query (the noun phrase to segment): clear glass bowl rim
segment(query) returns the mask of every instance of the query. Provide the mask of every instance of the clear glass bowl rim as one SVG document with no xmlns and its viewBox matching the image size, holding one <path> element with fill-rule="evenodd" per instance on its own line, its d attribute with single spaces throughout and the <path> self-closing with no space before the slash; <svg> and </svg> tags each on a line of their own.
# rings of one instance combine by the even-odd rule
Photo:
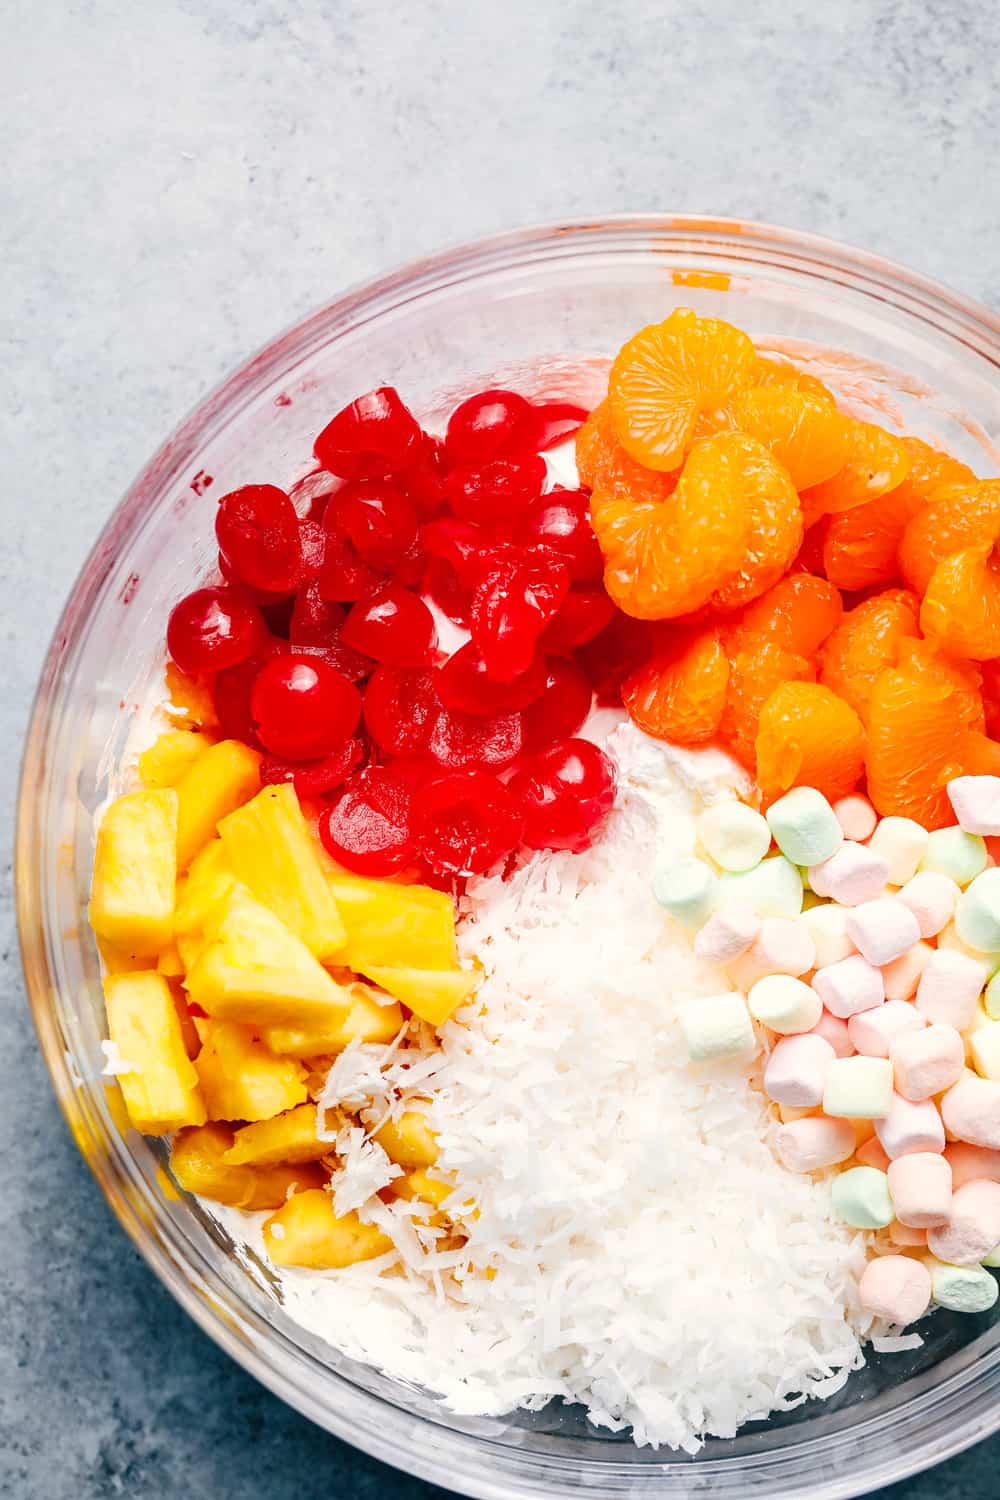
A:
<svg viewBox="0 0 1000 1500">
<path fill-rule="evenodd" d="M 941 1461 L 1000 1428 L 1000 1349 L 924 1389 L 894 1416 L 892 1435 L 881 1430 L 878 1417 L 863 1418 L 844 1431 L 737 1458 L 687 1464 L 615 1462 L 610 1444 L 608 1461 L 586 1462 L 514 1447 L 428 1421 L 354 1384 L 312 1359 L 235 1298 L 191 1237 L 182 1234 L 147 1185 L 139 1203 L 125 1138 L 99 1136 L 81 1102 L 57 1018 L 48 945 L 57 940 L 45 918 L 44 855 L 34 835 L 30 766 L 43 765 L 55 699 L 72 679 L 73 657 L 113 560 L 126 547 L 151 493 L 179 479 L 201 448 L 287 369 L 319 347 L 408 302 L 498 270 L 509 271 L 573 257 L 677 253 L 714 270 L 722 261 L 734 273 L 768 267 L 832 282 L 901 308 L 1000 368 L 1000 316 L 907 267 L 819 236 L 766 224 L 688 215 L 617 215 L 527 227 L 455 246 L 352 288 L 275 338 L 199 403 L 137 476 L 98 538 L 70 594 L 45 661 L 26 738 L 18 804 L 15 867 L 19 934 L 28 993 L 42 1051 L 70 1130 L 121 1224 L 154 1272 L 205 1332 L 265 1386 L 313 1421 L 379 1459 L 437 1484 L 492 1500 L 553 1496 L 572 1488 L 582 1496 L 708 1493 L 733 1497 L 754 1493 L 836 1500 L 880 1487 Z"/>
</svg>

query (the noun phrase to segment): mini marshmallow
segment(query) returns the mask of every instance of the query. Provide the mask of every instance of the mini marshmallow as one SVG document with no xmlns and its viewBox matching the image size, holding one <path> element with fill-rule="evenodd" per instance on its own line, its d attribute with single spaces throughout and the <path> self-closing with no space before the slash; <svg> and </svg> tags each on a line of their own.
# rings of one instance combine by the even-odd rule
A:
<svg viewBox="0 0 1000 1500">
<path fill-rule="evenodd" d="M 870 1135 L 857 1148 L 855 1152 L 856 1160 L 862 1165 L 873 1167 L 883 1172 L 887 1172 L 890 1160 L 876 1135 Z"/>
<path fill-rule="evenodd" d="M 916 875 L 928 844 L 928 832 L 922 825 L 911 819 L 897 816 L 887 816 L 879 824 L 870 838 L 868 847 L 887 862 L 889 869 L 889 881 L 891 885 L 901 886 Z"/>
<path fill-rule="evenodd" d="M 653 894 L 658 903 L 677 921 L 685 927 L 698 927 L 706 921 L 715 902 L 718 880 L 713 871 L 702 860 L 692 857 L 678 860 L 657 870 L 653 880 Z"/>
<path fill-rule="evenodd" d="M 831 1189 L 831 1202 L 834 1213 L 843 1222 L 858 1229 L 878 1229 L 887 1227 L 895 1216 L 886 1172 L 867 1166 L 859 1166 L 842 1171 L 834 1180 Z"/>
<path fill-rule="evenodd" d="M 702 846 L 721 869 L 732 872 L 746 872 L 758 866 L 768 851 L 771 841 L 771 832 L 765 819 L 760 813 L 738 801 L 730 801 L 717 804 L 702 813 L 697 822 L 697 835 Z"/>
<path fill-rule="evenodd" d="M 1000 1244 L 998 1244 L 992 1252 L 982 1258 L 981 1263 L 983 1267 L 996 1268 L 1000 1268 Z"/>
<path fill-rule="evenodd" d="M 934 871 L 922 870 L 915 875 L 897 892 L 897 897 L 912 910 L 917 920 L 921 937 L 925 939 L 934 937 L 945 928 L 953 916 L 960 893 L 960 888 L 950 876 Z"/>
<path fill-rule="evenodd" d="M 825 1114 L 833 1118 L 873 1120 L 877 1121 L 886 1115 L 891 1105 L 893 1096 L 893 1072 L 891 1063 L 886 1059 L 855 1056 L 850 1058 L 836 1059 L 829 1064 L 826 1074 L 822 1106 Z"/>
<path fill-rule="evenodd" d="M 883 1003 L 884 987 L 881 973 L 857 953 L 836 963 L 818 969 L 813 977 L 813 985 L 824 1005 L 833 1015 L 845 1019 L 854 1014 L 875 1008 Z"/>
<path fill-rule="evenodd" d="M 860 794 L 851 794 L 840 799 L 833 804 L 833 810 L 846 840 L 862 843 L 870 837 L 876 827 L 878 820 L 875 810 L 868 798 Z"/>
<path fill-rule="evenodd" d="M 1000 971 L 990 979 L 984 994 L 983 1002 L 986 1013 L 992 1020 L 1000 1020 Z"/>
<path fill-rule="evenodd" d="M 777 1043 L 768 1060 L 763 1077 L 764 1088 L 769 1098 L 780 1104 L 794 1107 L 811 1108 L 822 1102 L 826 1069 L 835 1057 L 834 1048 L 821 1037 L 812 1033 L 786 1036 Z"/>
<path fill-rule="evenodd" d="M 932 955 L 919 981 L 915 1001 L 916 1008 L 931 1022 L 949 1025 L 960 1031 L 969 1025 L 976 1010 L 978 999 L 986 980 L 986 971 L 981 963 L 957 951 L 938 948 Z"/>
<path fill-rule="evenodd" d="M 945 1093 L 941 1101 L 941 1112 L 946 1129 L 959 1141 L 1000 1151 L 1000 1082 L 984 1079 L 966 1070 Z M 904 1037 L 903 1042 L 912 1040 Z"/>
<path fill-rule="evenodd" d="M 963 888 L 987 867 L 987 850 L 982 838 L 977 835 L 964 832 L 960 827 L 949 827 L 932 831 L 928 836 L 927 845 L 920 866 L 921 870 L 937 872 L 948 876 Z"/>
<path fill-rule="evenodd" d="M 816 894 L 828 897 L 845 906 L 855 906 L 879 896 L 888 880 L 888 864 L 861 844 L 845 841 L 827 861 L 809 867 L 808 875 L 810 886 Z"/>
<path fill-rule="evenodd" d="M 971 882 L 958 901 L 954 917 L 956 934 L 974 950 L 986 953 L 1000 949 L 1000 868 L 989 868 Z"/>
<path fill-rule="evenodd" d="M 1000 834 L 1000 777 L 992 775 L 972 775 L 954 778 L 947 786 L 947 792 L 960 827 L 966 832 L 983 836 L 994 836 Z"/>
<path fill-rule="evenodd" d="M 892 1162 L 888 1169 L 888 1182 L 896 1217 L 902 1224 L 912 1228 L 928 1228 L 946 1223 L 949 1218 L 952 1199 L 952 1176 L 950 1166 L 942 1155 L 928 1152 L 918 1152 L 903 1156 Z"/>
<path fill-rule="evenodd" d="M 891 1161 L 915 1153 L 942 1153 L 945 1146 L 945 1134 L 940 1114 L 933 1100 L 913 1102 L 894 1091 L 887 1114 L 875 1123 L 875 1132 Z"/>
<path fill-rule="evenodd" d="M 723 966 L 740 957 L 751 947 L 760 929 L 760 922 L 756 915 L 748 909 L 728 905 L 714 913 L 700 929 L 694 940 L 694 951 L 700 957 L 713 964 Z"/>
<path fill-rule="evenodd" d="M 845 1057 L 853 1055 L 855 1049 L 849 1035 L 848 1023 L 841 1018 L 833 1016 L 830 1012 L 824 1009 L 818 1021 L 808 1034 L 822 1036 L 832 1047 L 837 1057 Z"/>
<path fill-rule="evenodd" d="M 867 1056 L 889 1057 L 891 1044 L 895 1037 L 910 1031 L 921 1030 L 928 1024 L 925 1017 L 911 1004 L 897 1000 L 888 1002 L 871 1010 L 855 1014 L 848 1019 L 847 1024 L 850 1041 L 857 1052 Z"/>
<path fill-rule="evenodd" d="M 774 974 L 763 978 L 753 985 L 747 997 L 747 1003 L 751 1014 L 763 1024 L 779 1034 L 796 1034 L 810 1031 L 820 1019 L 822 1008 L 820 998 L 812 988 L 799 979 L 788 975 Z"/>
<path fill-rule="evenodd" d="M 973 948 L 959 936 L 953 918 L 937 936 L 937 949 L 959 952 L 982 965 L 985 977 L 989 978 L 1000 969 L 1000 951 L 987 952 Z"/>
<path fill-rule="evenodd" d="M 802 911 L 803 893 L 802 877 L 797 867 L 779 854 L 765 859 L 754 868 L 744 872 L 724 872 L 720 878 L 719 905 L 731 903 L 749 906 L 759 917 L 772 916 L 795 917 Z"/>
<path fill-rule="evenodd" d="M 761 922 L 758 934 L 749 951 L 731 967 L 731 977 L 738 987 L 747 990 L 761 978 L 774 974 L 787 974 L 797 977 L 810 971 L 815 965 L 815 946 L 808 928 L 797 918 L 767 917 Z"/>
<path fill-rule="evenodd" d="M 954 1027 L 943 1024 L 932 1024 L 921 1030 L 905 1032 L 898 1035 L 891 1041 L 889 1055 L 893 1066 L 896 1089 L 904 1098 L 916 1103 L 921 1102 L 951 1087 L 961 1079 L 965 1066 L 965 1047 L 961 1035 Z"/>
<path fill-rule="evenodd" d="M 897 1218 L 889 1227 L 889 1239 L 896 1246 L 907 1247 L 926 1246 L 927 1234 L 926 1229 L 918 1229 L 902 1224 Z"/>
<path fill-rule="evenodd" d="M 1000 1184 L 989 1181 L 973 1181 L 966 1184 L 953 1193 L 948 1221 L 928 1232 L 928 1248 L 939 1259 L 955 1265 L 971 1265 L 979 1262 L 1000 1243 Z"/>
<path fill-rule="evenodd" d="M 990 1150 L 960 1142 L 951 1142 L 945 1148 L 944 1154 L 952 1169 L 954 1189 L 956 1189 L 969 1181 L 984 1179 L 1000 1183 L 1000 1150 Z"/>
<path fill-rule="evenodd" d="M 786 1123 L 777 1129 L 775 1136 L 775 1147 L 778 1157 L 787 1170 L 798 1172 L 810 1172 L 825 1169 L 845 1161 L 853 1154 L 855 1146 L 854 1132 L 848 1121 L 831 1119 L 820 1116 L 811 1116 Z"/>
<path fill-rule="evenodd" d="M 939 1307 L 956 1312 L 972 1314 L 986 1312 L 996 1303 L 1000 1290 L 997 1282 L 988 1271 L 979 1266 L 958 1266 L 929 1259 L 928 1268 L 931 1279 L 933 1300 Z"/>
<path fill-rule="evenodd" d="M 892 897 L 879 897 L 856 906 L 848 914 L 846 925 L 847 934 L 862 956 L 871 964 L 881 967 L 901 957 L 921 940 L 916 916 L 908 906 Z"/>
<path fill-rule="evenodd" d="M 910 1000 L 915 994 L 920 979 L 934 950 L 927 942 L 920 941 L 893 962 L 882 967 L 883 983 L 887 1001 L 901 1001 Z"/>
<path fill-rule="evenodd" d="M 968 1039 L 969 1052 L 976 1071 L 983 1078 L 1000 1082 L 1000 1021 L 988 1021 L 972 1032 Z"/>
<path fill-rule="evenodd" d="M 815 962 L 818 967 L 824 967 L 848 957 L 857 950 L 847 935 L 847 925 L 848 910 L 833 903 L 825 903 L 814 906 L 803 912 L 801 920 L 808 929 L 813 939 L 815 950 Z"/>
<path fill-rule="evenodd" d="M 814 866 L 830 858 L 843 842 L 843 832 L 830 804 L 824 795 L 813 787 L 797 786 L 772 804 L 765 816 L 779 851 L 793 863 L 800 866 Z"/>
<path fill-rule="evenodd" d="M 679 1004 L 678 1011 L 681 1028 L 690 1059 L 694 1062 L 751 1057 L 756 1049 L 756 1039 L 753 1026 L 742 994 L 734 991 L 710 996 L 693 997 Z"/>
<path fill-rule="evenodd" d="M 908 1256 L 887 1255 L 873 1258 L 868 1264 L 859 1282 L 859 1299 L 864 1309 L 894 1325 L 903 1326 L 919 1320 L 927 1311 L 932 1297 L 932 1273 L 919 1260 Z"/>
</svg>

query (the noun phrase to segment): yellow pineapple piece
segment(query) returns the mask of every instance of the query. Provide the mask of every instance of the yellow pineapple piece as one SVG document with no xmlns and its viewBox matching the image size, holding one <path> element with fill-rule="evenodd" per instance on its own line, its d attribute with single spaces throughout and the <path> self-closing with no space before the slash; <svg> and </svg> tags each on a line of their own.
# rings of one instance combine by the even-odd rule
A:
<svg viewBox="0 0 1000 1500">
<path fill-rule="evenodd" d="M 317 845 L 307 827 L 293 785 L 286 784 L 265 786 L 254 798 L 221 821 L 218 831 L 230 866 L 237 879 L 247 886 L 258 900 L 271 909 L 320 959 L 329 959 L 343 947 L 347 934 L 316 854 Z"/>
<path fill-rule="evenodd" d="M 421 1169 L 433 1166 L 438 1158 L 437 1138 L 428 1123 L 426 1114 L 422 1111 L 408 1110 L 396 1120 L 386 1121 L 374 1134 L 374 1140 L 381 1146 L 392 1162 L 409 1169 Z"/>
<path fill-rule="evenodd" d="M 481 981 L 481 974 L 474 970 L 455 970 L 442 971 L 366 965 L 363 970 L 366 976 L 398 999 L 416 1015 L 434 1026 L 441 1026 L 475 990 Z"/>
<path fill-rule="evenodd" d="M 98 937 L 96 943 L 106 973 L 111 974 L 125 973 L 148 970 L 150 966 L 150 955 L 139 955 L 122 950 Z"/>
<path fill-rule="evenodd" d="M 434 969 L 454 968 L 456 958 L 454 901 L 447 894 L 422 885 L 406 885 L 337 873 L 326 877 L 348 933 L 342 961 L 357 971 L 367 972 L 369 964 Z"/>
<path fill-rule="evenodd" d="M 181 978 L 185 971 L 176 942 L 171 942 L 161 950 L 157 963 L 157 971 L 167 978 Z"/>
<path fill-rule="evenodd" d="M 188 676 L 171 661 L 167 664 L 165 677 L 168 700 L 166 710 L 170 717 L 192 727 L 208 729 L 216 728 L 218 724 L 211 687 L 205 681 Z"/>
<path fill-rule="evenodd" d="M 216 1121 L 203 1126 L 179 1132 L 173 1141 L 170 1161 L 171 1171 L 178 1184 L 186 1191 L 215 1201 L 250 1210 L 277 1208 L 286 1201 L 290 1191 L 305 1191 L 322 1186 L 323 1174 L 313 1166 L 275 1166 L 258 1170 L 250 1166 L 226 1164 L 225 1158 L 233 1143 L 234 1133 L 229 1127 Z"/>
<path fill-rule="evenodd" d="M 321 1189 L 294 1194 L 264 1225 L 263 1232 L 267 1252 L 275 1265 L 307 1267 L 317 1269 L 338 1269 L 382 1255 L 392 1249 L 392 1242 L 375 1226 L 363 1224 L 354 1212 L 340 1217 L 336 1215 L 330 1194 Z"/>
<path fill-rule="evenodd" d="M 263 1029 L 262 1038 L 274 1053 L 311 1058 L 341 1051 L 353 1040 L 365 1043 L 387 1043 L 395 1038 L 405 1021 L 399 1003 L 378 1004 L 374 997 L 378 992 L 361 983 L 354 983 L 341 989 L 348 1006 L 343 1017 L 328 1028 L 270 1027 Z"/>
<path fill-rule="evenodd" d="M 200 1083 L 209 1119 L 257 1121 L 270 1119 L 306 1101 L 305 1069 L 294 1059 L 274 1057 L 256 1038 L 249 1028 L 233 1023 L 210 1021 L 198 1027 L 202 1035 L 202 1047 L 194 1063 Z"/>
<path fill-rule="evenodd" d="M 153 744 L 139 756 L 138 765 L 139 776 L 146 788 L 174 787 L 200 756 L 213 742 L 208 735 L 192 730 L 169 730 L 160 734 Z"/>
<path fill-rule="evenodd" d="M 260 784 L 259 767 L 260 757 L 254 750 L 238 741 L 230 739 L 221 741 L 207 749 L 193 764 L 176 785 L 178 801 L 177 868 L 184 871 L 199 851 L 215 836 L 218 823 L 257 792 Z"/>
<path fill-rule="evenodd" d="M 173 996 L 166 979 L 154 972 L 107 975 L 104 981 L 109 1036 L 131 1071 L 117 1075 L 131 1123 L 144 1134 L 155 1135 L 170 1133 L 184 1126 L 204 1124 L 207 1112 L 198 1086 L 198 1075 L 187 1053 Z"/>
<path fill-rule="evenodd" d="M 193 1059 L 199 1054 L 202 1043 L 196 1024 L 196 1017 L 191 1014 L 183 990 L 177 985 L 171 985 L 171 991 L 181 1030 L 182 1038 L 188 1058 Z"/>
<path fill-rule="evenodd" d="M 221 839 L 215 838 L 206 844 L 192 861 L 186 877 L 178 881 L 174 922 L 175 935 L 204 934 L 217 910 L 228 897 L 237 883 L 229 863 Z"/>
<path fill-rule="evenodd" d="M 409 1201 L 416 1200 L 430 1204 L 436 1211 L 430 1222 L 438 1224 L 445 1222 L 446 1216 L 440 1210 L 443 1203 L 454 1192 L 454 1185 L 439 1176 L 432 1175 L 423 1169 L 415 1169 L 401 1177 L 394 1179 L 391 1185 L 393 1193 Z"/>
<path fill-rule="evenodd" d="M 202 934 L 185 934 L 177 933 L 175 937 L 175 943 L 185 974 L 191 971 L 201 953 L 207 945 L 207 941 Z"/>
<path fill-rule="evenodd" d="M 307 1103 L 272 1119 L 248 1125 L 236 1131 L 233 1144 L 224 1157 L 228 1165 L 270 1166 L 281 1163 L 292 1164 L 316 1161 L 332 1151 L 332 1142 L 320 1140 L 317 1135 L 318 1115 L 316 1104 Z"/>
<path fill-rule="evenodd" d="M 306 947 L 269 909 L 253 899 L 241 886 L 236 885 L 219 914 L 208 943 L 187 975 L 189 997 L 212 1017 L 261 1026 L 301 1026 L 313 1029 L 339 1025 L 348 1011 L 343 987 L 337 984 Z"/>
<path fill-rule="evenodd" d="M 98 828 L 89 914 L 91 924 L 98 937 L 131 956 L 153 956 L 172 939 L 178 817 L 178 796 L 172 789 L 134 792 L 119 798 L 108 807 Z"/>
</svg>

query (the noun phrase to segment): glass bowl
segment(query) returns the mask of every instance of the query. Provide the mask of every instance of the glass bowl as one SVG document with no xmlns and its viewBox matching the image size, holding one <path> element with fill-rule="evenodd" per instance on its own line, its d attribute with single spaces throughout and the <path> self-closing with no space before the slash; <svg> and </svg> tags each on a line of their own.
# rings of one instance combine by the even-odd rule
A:
<svg viewBox="0 0 1000 1500">
<path fill-rule="evenodd" d="M 101 1076 L 103 1015 L 97 956 L 85 919 L 96 808 L 115 786 L 127 734 L 156 677 L 168 608 L 214 560 L 214 496 L 249 481 L 291 482 L 302 470 L 315 434 L 335 410 L 362 390 L 391 381 L 426 419 L 477 386 L 510 381 L 530 391 L 591 396 L 599 389 L 607 356 L 635 329 L 683 303 L 736 322 L 755 338 L 815 360 L 859 408 L 944 444 L 983 473 L 996 473 L 1000 433 L 1000 319 L 904 268 L 814 237 L 759 225 L 679 217 L 631 217 L 525 229 L 432 257 L 342 296 L 273 342 L 200 404 L 139 475 L 99 538 L 72 593 L 46 661 L 25 751 L 18 829 L 18 898 L 24 965 L 42 1049 L 73 1135 L 126 1231 L 177 1300 L 218 1343 L 274 1392 L 320 1424 L 371 1454 L 436 1483 L 483 1497 L 669 1495 L 840 1497 L 874 1489 L 954 1453 L 1000 1427 L 1000 1322 L 938 1313 L 928 1322 L 923 1349 L 871 1360 L 838 1395 L 744 1430 L 734 1441 L 710 1440 L 696 1458 L 644 1449 L 589 1428 L 578 1408 L 554 1404 L 540 1414 L 476 1420 L 452 1416 L 416 1387 L 396 1383 L 323 1347 L 285 1316 L 265 1275 L 236 1256 L 224 1232 L 194 1202 L 165 1194 L 161 1150 L 120 1125 L 117 1089 Z"/>
</svg>

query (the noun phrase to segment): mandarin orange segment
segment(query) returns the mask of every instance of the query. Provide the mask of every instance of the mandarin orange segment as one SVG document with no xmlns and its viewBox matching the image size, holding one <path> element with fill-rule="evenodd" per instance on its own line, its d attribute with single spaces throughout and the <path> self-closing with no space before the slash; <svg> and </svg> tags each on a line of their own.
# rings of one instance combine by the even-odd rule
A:
<svg viewBox="0 0 1000 1500">
<path fill-rule="evenodd" d="M 966 484 L 950 484 L 937 489 L 906 527 L 899 548 L 900 571 L 908 586 L 921 595 L 925 592 L 936 567 L 944 558 L 962 550 L 992 542 L 1000 519 L 1000 480 L 995 479 Z"/>
<path fill-rule="evenodd" d="M 993 739 L 1000 738 L 1000 660 L 982 662 L 980 668 L 982 679 L 981 690 L 986 731 Z"/>
<path fill-rule="evenodd" d="M 725 704 L 719 726 L 719 736 L 738 760 L 752 770 L 756 763 L 755 745 L 762 705 L 779 686 L 792 680 L 813 681 L 816 669 L 810 660 L 772 639 L 761 637 L 747 643 L 730 654 L 730 671 Z"/>
<path fill-rule="evenodd" d="M 807 526 L 822 514 L 837 514 L 872 500 L 898 487 L 906 478 L 910 468 L 910 453 L 901 439 L 875 424 L 853 421 L 849 425 L 849 455 L 842 468 L 829 479 L 804 491 L 801 497 Z"/>
<path fill-rule="evenodd" d="M 605 398 L 591 413 L 578 432 L 576 439 L 576 455 L 580 482 L 591 489 L 600 487 L 607 492 L 637 500 L 663 501 L 673 490 L 680 472 L 663 473 L 648 469 L 631 457 L 620 443 L 615 430 L 609 399 Z"/>
<path fill-rule="evenodd" d="M 818 485 L 842 469 L 851 452 L 851 424 L 828 399 L 787 384 L 770 383 L 746 388 L 738 393 L 732 406 L 733 418 L 738 429 L 761 442 L 787 470 L 797 491 Z"/>
<path fill-rule="evenodd" d="M 767 356 L 758 355 L 749 373 L 749 383 L 753 386 L 788 386 L 833 403 L 835 399 L 832 393 L 820 380 L 786 361 Z"/>
<path fill-rule="evenodd" d="M 610 597 L 626 613 L 641 619 L 670 619 L 698 609 L 739 569 L 746 551 L 749 521 L 738 462 L 723 437 L 704 439 L 692 448 L 673 494 L 663 501 L 633 499 L 598 486 L 591 496 L 591 520 L 605 560 L 604 586 Z"/>
<path fill-rule="evenodd" d="M 823 552 L 824 572 L 840 588 L 856 590 L 891 581 L 897 576 L 899 566 L 897 554 L 906 526 L 925 506 L 931 494 L 945 484 L 974 482 L 974 476 L 965 464 L 913 437 L 903 437 L 902 442 L 910 456 L 910 471 L 903 483 L 881 497 L 829 518 Z"/>
<path fill-rule="evenodd" d="M 985 661 L 1000 656 L 1000 565 L 992 542 L 958 551 L 939 562 L 930 579 L 920 610 L 920 625 L 925 636 L 934 640 L 950 655 Z"/>
<path fill-rule="evenodd" d="M 710 606 L 718 610 L 731 611 L 739 608 L 766 592 L 783 576 L 801 545 L 803 530 L 799 498 L 785 469 L 762 444 L 739 433 L 719 434 L 715 441 L 718 449 L 732 456 L 738 468 L 743 491 L 748 534 L 745 551 L 736 573 L 711 595 Z"/>
<path fill-rule="evenodd" d="M 609 396 L 618 438 L 631 456 L 649 468 L 664 471 L 677 469 L 691 443 L 698 414 L 724 406 L 736 388 L 746 382 L 755 357 L 752 343 L 743 332 L 717 319 L 700 317 L 689 309 L 676 309 L 664 322 L 647 326 L 624 344 L 612 365 L 609 377 Z"/>
<path fill-rule="evenodd" d="M 789 680 L 776 689 L 762 705 L 755 745 L 758 783 L 766 800 L 774 799 L 795 786 L 807 785 L 819 789 L 832 801 L 853 790 L 864 771 L 865 731 L 860 719 L 848 703 L 822 684 Z"/>
<path fill-rule="evenodd" d="M 824 578 L 803 572 L 787 575 L 765 594 L 748 606 L 726 631 L 723 644 L 730 653 L 753 646 L 761 640 L 772 641 L 791 652 L 811 658 L 822 643 L 839 624 L 843 616 L 843 604 L 838 590 Z"/>
<path fill-rule="evenodd" d="M 864 723 L 875 681 L 882 670 L 897 663 L 902 641 L 917 637 L 919 602 L 915 595 L 903 590 L 889 590 L 864 601 L 848 612 L 820 649 L 820 682 L 848 702 Z"/>
<path fill-rule="evenodd" d="M 632 674 L 624 683 L 622 694 L 624 705 L 634 723 L 650 735 L 684 745 L 702 744 L 711 739 L 717 731 L 724 707 L 729 676 L 729 663 L 723 651 L 718 631 L 706 630 L 693 635 L 684 633 L 664 652 Z"/>
</svg>

